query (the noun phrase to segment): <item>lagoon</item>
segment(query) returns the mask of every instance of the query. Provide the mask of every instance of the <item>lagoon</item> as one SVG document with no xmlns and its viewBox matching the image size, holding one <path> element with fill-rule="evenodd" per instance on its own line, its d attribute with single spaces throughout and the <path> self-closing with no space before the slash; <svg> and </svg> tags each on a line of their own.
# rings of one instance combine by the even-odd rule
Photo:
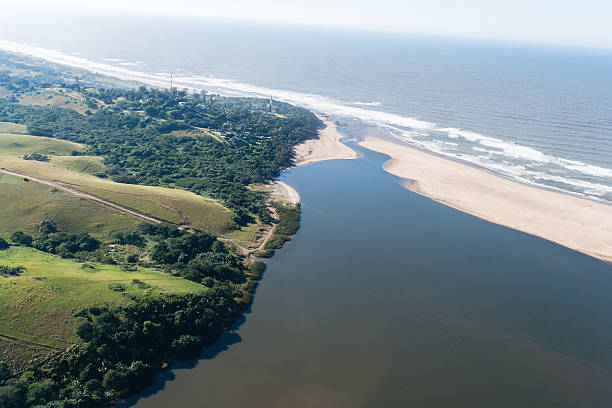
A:
<svg viewBox="0 0 612 408">
<path fill-rule="evenodd" d="M 123 407 L 154 408 L 173 406 L 200 407 L 472 407 L 612 407 L 612 266 L 539 238 L 483 221 L 442 205 L 404 189 L 397 178 L 380 169 L 387 156 L 350 146 L 364 155 L 361 159 L 324 162 L 291 169 L 281 179 L 296 188 L 302 197 L 302 226 L 296 237 L 270 260 L 249 313 L 197 361 L 180 363 L 160 375 L 155 385 L 119 405 Z"/>
</svg>

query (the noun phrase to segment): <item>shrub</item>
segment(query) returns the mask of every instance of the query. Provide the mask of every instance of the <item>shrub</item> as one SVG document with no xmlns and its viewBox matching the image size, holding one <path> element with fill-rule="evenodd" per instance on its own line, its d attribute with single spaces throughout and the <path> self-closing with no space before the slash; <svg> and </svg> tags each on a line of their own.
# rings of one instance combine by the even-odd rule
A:
<svg viewBox="0 0 612 408">
<path fill-rule="evenodd" d="M 113 291 L 122 292 L 126 290 L 126 286 L 123 284 L 119 282 L 112 282 L 108 284 L 109 289 Z"/>
<path fill-rule="evenodd" d="M 8 385 L 0 387 L 0 407 L 5 408 L 22 408 L 25 402 L 22 395 L 17 388 L 13 386 Z"/>
<path fill-rule="evenodd" d="M 35 224 L 35 228 L 41 233 L 46 234 L 54 233 L 57 232 L 57 227 L 55 222 L 51 220 L 43 220 Z"/>
<path fill-rule="evenodd" d="M 25 232 L 19 231 L 17 231 L 12 234 L 10 238 L 13 243 L 22 245 L 27 246 L 31 246 L 33 240 L 31 236 L 24 233 Z"/>
<path fill-rule="evenodd" d="M 17 266 L 15 267 L 0 265 L 0 276 L 8 277 L 9 276 L 15 276 L 19 275 L 24 272 L 26 268 L 22 266 Z"/>
<path fill-rule="evenodd" d="M 0 238 L 0 250 L 4 250 L 9 248 L 10 246 L 4 239 Z"/>
<path fill-rule="evenodd" d="M 0 383 L 4 382 L 5 380 L 9 378 L 10 374 L 10 369 L 9 367 L 4 361 L 0 360 Z"/>
</svg>

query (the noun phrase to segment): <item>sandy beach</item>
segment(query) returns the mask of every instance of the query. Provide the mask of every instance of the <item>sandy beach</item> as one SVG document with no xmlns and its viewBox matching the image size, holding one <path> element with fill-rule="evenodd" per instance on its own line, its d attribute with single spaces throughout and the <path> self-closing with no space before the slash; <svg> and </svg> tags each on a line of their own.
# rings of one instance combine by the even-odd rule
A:
<svg viewBox="0 0 612 408">
<path fill-rule="evenodd" d="M 300 203 L 301 198 L 298 192 L 294 188 L 287 184 L 281 181 L 276 180 L 273 184 L 273 189 L 272 196 L 274 200 L 279 200 L 288 203 L 292 204 L 296 204 Z"/>
<path fill-rule="evenodd" d="M 612 262 L 612 206 L 566 194 L 554 192 L 511 181 L 476 168 L 386 140 L 369 136 L 360 145 L 371 150 L 389 155 L 391 159 L 384 164 L 383 168 L 390 173 L 408 180 L 403 184 L 406 188 L 441 203 L 491 222 L 522 231 L 543 238 L 608 262 Z"/>
<path fill-rule="evenodd" d="M 321 116 L 316 116 L 325 123 L 325 128 L 319 131 L 319 138 L 307 141 L 295 147 L 295 165 L 299 166 L 320 161 L 339 159 L 354 159 L 359 157 L 358 154 L 340 141 L 343 137 L 338 131 L 336 123 L 328 119 Z"/>
</svg>

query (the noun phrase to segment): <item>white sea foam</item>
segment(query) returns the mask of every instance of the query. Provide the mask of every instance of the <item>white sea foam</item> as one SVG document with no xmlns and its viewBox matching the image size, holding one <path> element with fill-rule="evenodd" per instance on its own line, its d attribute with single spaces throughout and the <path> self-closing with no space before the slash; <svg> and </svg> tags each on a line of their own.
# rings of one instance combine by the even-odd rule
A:
<svg viewBox="0 0 612 408">
<path fill-rule="evenodd" d="M 612 169 L 605 168 L 593 165 L 586 164 L 582 162 L 570 160 L 559 158 L 559 162 L 564 163 L 564 167 L 569 170 L 577 171 L 584 174 L 593 176 L 600 177 L 612 178 Z"/>
<path fill-rule="evenodd" d="M 386 125 L 395 125 L 415 129 L 428 129 L 433 128 L 435 124 L 412 118 L 404 117 L 399 115 L 380 111 L 344 105 L 340 102 L 320 95 L 275 89 L 224 79 L 207 76 L 177 77 L 177 83 L 184 83 L 188 85 L 195 85 L 201 87 L 212 87 L 219 90 L 238 92 L 251 96 L 270 97 L 280 101 L 292 103 L 312 109 L 316 111 L 328 114 L 355 118 L 371 124 Z"/>
<path fill-rule="evenodd" d="M 190 89 L 194 91 L 203 89 L 228 96 L 242 96 L 271 97 L 275 100 L 296 104 L 325 114 L 352 118 L 387 129 L 394 137 L 419 147 L 453 158 L 469 162 L 509 176 L 524 182 L 538 185 L 538 179 L 550 187 L 549 182 L 564 184 L 580 189 L 591 196 L 595 195 L 602 196 L 612 192 L 612 186 L 547 174 L 540 171 L 534 171 L 536 165 L 541 167 L 552 166 L 590 176 L 612 178 L 612 170 L 576 161 L 554 157 L 533 148 L 470 131 L 449 127 L 440 127 L 432 123 L 391 113 L 366 108 L 380 105 L 380 102 L 354 102 L 349 105 L 320 95 L 275 89 L 209 76 L 175 76 L 174 81 L 175 86 Z M 141 60 L 134 63 L 115 58 L 108 58 L 104 61 L 121 63 L 117 65 L 95 62 L 79 56 L 75 53 L 68 55 L 56 50 L 51 50 L 20 44 L 0 40 L 0 48 L 10 51 L 41 58 L 56 63 L 84 69 L 125 79 L 143 82 L 155 86 L 168 86 L 170 73 L 161 72 L 152 74 L 124 68 L 130 66 L 145 65 Z M 533 163 L 531 171 L 523 166 L 497 162 L 490 158 L 492 154 L 511 159 Z M 461 145 L 447 139 L 463 139 L 479 146 L 472 146 L 473 151 L 486 154 L 475 155 L 461 152 Z M 441 132 L 446 140 L 438 140 L 436 132 Z"/>
<path fill-rule="evenodd" d="M 499 150 L 498 152 L 490 151 L 493 153 L 502 153 L 506 156 L 518 159 L 528 160 L 545 163 L 550 162 L 550 157 L 543 153 L 530 147 L 521 145 L 511 142 L 507 142 L 500 139 L 482 135 L 474 132 L 461 130 L 454 128 L 442 128 L 437 130 L 447 133 L 450 138 L 462 138 L 468 141 Z"/>
<path fill-rule="evenodd" d="M 354 102 L 351 104 L 362 106 L 379 106 L 383 105 L 379 102 L 375 102 L 377 101 L 373 102 Z"/>
<path fill-rule="evenodd" d="M 552 175 L 548 174 L 540 174 L 532 176 L 536 179 L 551 181 L 557 183 L 569 185 L 575 187 L 582 189 L 589 190 L 591 194 L 602 196 L 608 193 L 612 193 L 612 187 L 597 183 L 593 183 L 583 180 L 570 179 L 565 177 Z"/>
</svg>

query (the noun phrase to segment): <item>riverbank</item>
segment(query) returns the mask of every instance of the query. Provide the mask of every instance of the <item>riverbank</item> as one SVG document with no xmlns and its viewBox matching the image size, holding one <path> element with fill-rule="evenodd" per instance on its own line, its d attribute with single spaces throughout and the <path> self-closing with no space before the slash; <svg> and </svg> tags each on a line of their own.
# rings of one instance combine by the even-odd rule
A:
<svg viewBox="0 0 612 408">
<path fill-rule="evenodd" d="M 295 205 L 300 203 L 301 199 L 300 195 L 294 188 L 283 182 L 278 180 L 273 183 L 273 188 L 272 197 L 274 201 L 278 201 Z"/>
<path fill-rule="evenodd" d="M 340 141 L 343 137 L 339 131 L 335 122 L 327 118 L 317 115 L 317 117 L 326 125 L 323 129 L 319 131 L 319 138 L 310 140 L 300 144 L 294 148 L 295 156 L 295 166 L 300 166 L 321 161 L 339 159 L 355 159 L 360 156 L 353 150 Z"/>
<path fill-rule="evenodd" d="M 368 137 L 359 144 L 368 149 L 383 153 L 391 157 L 383 166 L 387 172 L 408 180 L 403 184 L 408 189 L 446 205 L 493 223 L 499 224 L 537 236 L 608 262 L 612 262 L 612 206 L 511 181 L 476 168 L 415 149 L 408 146 L 374 137 Z"/>
</svg>

